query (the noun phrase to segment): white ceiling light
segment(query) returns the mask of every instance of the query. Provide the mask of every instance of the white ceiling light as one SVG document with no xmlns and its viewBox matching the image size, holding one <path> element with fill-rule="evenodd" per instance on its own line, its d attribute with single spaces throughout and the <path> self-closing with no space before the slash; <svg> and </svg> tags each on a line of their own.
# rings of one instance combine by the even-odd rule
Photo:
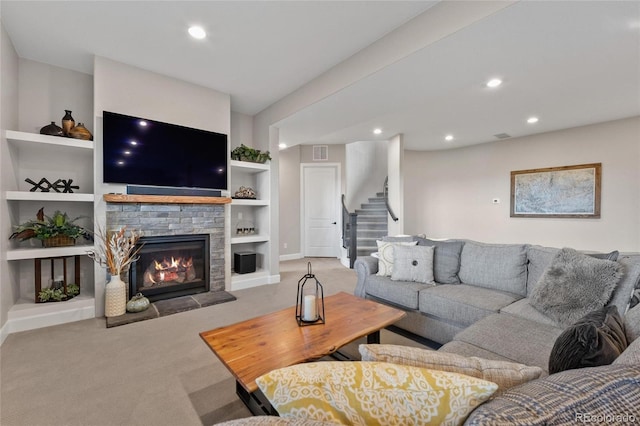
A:
<svg viewBox="0 0 640 426">
<path fill-rule="evenodd" d="M 279 149 L 285 149 L 287 148 L 287 144 L 285 143 L 279 143 Z"/>
<path fill-rule="evenodd" d="M 452 141 L 454 139 L 453 135 L 449 135 L 451 134 L 447 135 L 446 134 L 445 139 L 447 141 Z"/>
<path fill-rule="evenodd" d="M 193 38 L 200 40 L 205 38 L 206 37 L 206 33 L 204 29 L 202 27 L 198 26 L 193 26 L 189 27 L 188 32 Z"/>
<path fill-rule="evenodd" d="M 540 120 L 538 119 L 540 118 L 532 116 L 527 119 L 527 123 L 532 124 L 536 123 Z"/>
<path fill-rule="evenodd" d="M 382 133 L 382 129 L 378 128 L 377 128 L 373 130 L 373 133 L 377 135 L 381 134 Z"/>
<path fill-rule="evenodd" d="M 497 78 L 496 78 L 489 80 L 486 84 L 486 86 L 490 88 L 494 88 L 499 86 L 502 84 L 502 80 Z"/>
</svg>

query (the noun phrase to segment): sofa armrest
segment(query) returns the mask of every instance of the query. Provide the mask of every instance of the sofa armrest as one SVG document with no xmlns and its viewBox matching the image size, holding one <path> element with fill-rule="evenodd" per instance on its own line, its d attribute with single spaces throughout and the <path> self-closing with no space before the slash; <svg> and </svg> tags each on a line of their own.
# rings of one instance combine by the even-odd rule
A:
<svg viewBox="0 0 640 426">
<path fill-rule="evenodd" d="M 371 256 L 364 256 L 357 258 L 354 264 L 354 268 L 357 274 L 357 282 L 354 294 L 359 297 L 364 298 L 365 296 L 365 285 L 368 276 L 376 274 L 378 270 L 378 259 Z"/>
</svg>

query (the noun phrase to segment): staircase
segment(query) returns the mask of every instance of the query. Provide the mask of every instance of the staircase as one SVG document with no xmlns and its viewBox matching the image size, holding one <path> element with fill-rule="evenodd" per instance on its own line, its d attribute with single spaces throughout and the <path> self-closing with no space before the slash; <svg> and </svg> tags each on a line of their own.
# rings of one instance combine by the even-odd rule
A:
<svg viewBox="0 0 640 426">
<path fill-rule="evenodd" d="M 387 223 L 388 219 L 388 213 L 385 204 L 384 197 L 384 193 L 377 193 L 375 197 L 369 198 L 367 203 L 361 204 L 361 209 L 356 209 L 357 217 L 357 256 L 366 256 L 377 251 L 377 246 L 376 241 L 387 235 L 388 229 Z"/>
</svg>

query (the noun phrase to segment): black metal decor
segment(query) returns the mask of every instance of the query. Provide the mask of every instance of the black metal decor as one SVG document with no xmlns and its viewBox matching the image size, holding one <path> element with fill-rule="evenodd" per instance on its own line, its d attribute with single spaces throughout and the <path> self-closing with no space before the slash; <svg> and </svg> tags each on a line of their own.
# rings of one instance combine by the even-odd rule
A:
<svg viewBox="0 0 640 426">
<path fill-rule="evenodd" d="M 298 281 L 296 308 L 296 319 L 299 326 L 303 326 L 321 324 L 325 324 L 325 316 L 323 290 L 322 285 L 312 273 L 311 263 L 309 261 L 307 273 Z"/>
<path fill-rule="evenodd" d="M 26 178 L 25 181 L 33 186 L 30 190 L 30 192 L 34 192 L 38 190 L 38 189 L 42 192 L 48 192 L 52 189 L 56 192 L 73 193 L 73 189 L 79 189 L 80 186 L 72 185 L 73 179 L 63 180 L 65 179 L 57 179 L 55 182 L 51 183 L 45 178 L 41 178 L 41 180 L 37 183 L 30 178 Z"/>
</svg>

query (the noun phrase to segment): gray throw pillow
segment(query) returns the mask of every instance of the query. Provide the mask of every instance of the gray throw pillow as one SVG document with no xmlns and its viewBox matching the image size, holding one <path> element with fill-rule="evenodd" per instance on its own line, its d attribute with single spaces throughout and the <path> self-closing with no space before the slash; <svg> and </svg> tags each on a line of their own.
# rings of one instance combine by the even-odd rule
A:
<svg viewBox="0 0 640 426">
<path fill-rule="evenodd" d="M 416 238 L 418 246 L 430 246 L 435 247 L 434 256 L 434 278 L 437 283 L 446 284 L 456 284 L 460 282 L 458 275 L 460 267 L 460 260 L 462 249 L 464 245 L 464 241 L 436 241 L 424 238 L 418 237 Z"/>
<path fill-rule="evenodd" d="M 624 320 L 620 316 L 615 306 L 609 306 L 590 313 L 564 331 L 556 340 L 550 355 L 548 369 L 550 374 L 572 369 L 608 365 L 615 361 L 628 346 L 625 330 Z"/>
<path fill-rule="evenodd" d="M 623 274 L 621 265 L 613 261 L 596 259 L 580 253 L 573 249 L 563 248 L 556 255 L 531 293 L 530 304 L 539 311 L 566 327 L 572 324 L 590 312 L 602 308 L 609 300 L 615 288 Z"/>
<path fill-rule="evenodd" d="M 394 255 L 394 265 L 392 269 L 391 279 L 395 281 L 407 281 L 425 283 L 430 283 L 434 281 L 433 267 L 434 247 L 428 246 L 404 246 L 396 245 L 393 247 Z"/>
</svg>

